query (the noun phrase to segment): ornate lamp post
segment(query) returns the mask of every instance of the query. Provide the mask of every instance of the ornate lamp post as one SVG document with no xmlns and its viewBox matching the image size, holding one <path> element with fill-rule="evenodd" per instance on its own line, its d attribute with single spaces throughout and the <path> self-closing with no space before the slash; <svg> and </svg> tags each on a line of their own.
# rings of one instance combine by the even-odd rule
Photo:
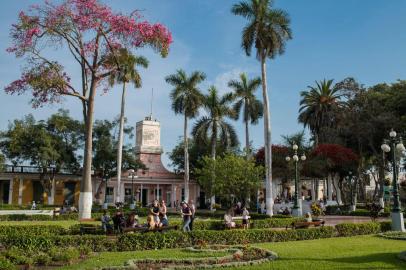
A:
<svg viewBox="0 0 406 270">
<path fill-rule="evenodd" d="M 298 164 L 299 160 L 304 161 L 306 160 L 306 157 L 304 153 L 299 159 L 298 153 L 298 146 L 299 145 L 295 144 L 291 147 L 294 151 L 294 155 L 292 157 L 293 161 L 295 165 L 295 186 L 294 201 L 294 205 L 292 211 L 292 215 L 295 216 L 302 216 L 302 209 L 301 200 L 299 200 L 299 186 L 298 182 L 299 178 L 298 173 Z M 286 159 L 287 163 L 291 161 L 291 157 L 287 155 Z"/>
<path fill-rule="evenodd" d="M 105 183 L 105 196 L 103 205 L 103 209 L 108 209 L 107 195 L 108 185 L 108 178 L 109 177 L 105 176 L 104 175 L 103 180 Z"/>
<path fill-rule="evenodd" d="M 133 210 L 135 209 L 135 205 L 134 190 L 134 178 L 138 178 L 139 177 L 135 174 L 135 170 L 134 169 L 130 169 L 129 171 L 128 169 L 129 176 L 131 176 L 131 178 L 132 182 L 131 180 L 132 185 L 131 190 L 131 200 L 130 209 Z"/>
<path fill-rule="evenodd" d="M 391 153 L 392 159 L 392 167 L 393 177 L 392 181 L 393 189 L 393 206 L 391 214 L 392 222 L 392 230 L 397 231 L 405 231 L 403 216 L 400 203 L 398 187 L 398 171 L 396 159 L 396 150 L 402 152 L 406 150 L 402 142 L 402 137 L 397 137 L 397 133 L 392 129 L 389 134 L 390 137 L 389 140 L 384 140 L 384 143 L 380 146 L 384 153 Z"/>
</svg>

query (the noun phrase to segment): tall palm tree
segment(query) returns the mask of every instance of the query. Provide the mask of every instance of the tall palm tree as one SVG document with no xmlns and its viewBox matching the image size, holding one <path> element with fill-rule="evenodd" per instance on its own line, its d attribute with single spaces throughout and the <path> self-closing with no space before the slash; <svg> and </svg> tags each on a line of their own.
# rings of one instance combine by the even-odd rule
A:
<svg viewBox="0 0 406 270">
<path fill-rule="evenodd" d="M 188 136 L 187 132 L 188 126 L 188 119 L 196 117 L 202 104 L 203 96 L 198 88 L 198 84 L 202 82 L 206 77 L 204 73 L 197 71 L 195 71 L 188 77 L 184 70 L 179 70 L 175 73 L 166 77 L 165 81 L 174 87 L 170 95 L 172 102 L 172 108 L 176 114 L 184 114 L 184 163 L 185 201 L 188 201 L 189 197 L 189 163 L 188 140 Z"/>
<path fill-rule="evenodd" d="M 237 115 L 233 109 L 232 104 L 234 97 L 232 93 L 227 93 L 220 97 L 217 90 L 213 85 L 209 89 L 209 93 L 203 97 L 203 107 L 205 110 L 207 115 L 200 118 L 193 127 L 192 134 L 196 142 L 206 145 L 210 145 L 211 151 L 211 158 L 216 159 L 216 154 L 217 142 L 227 148 L 238 146 L 238 140 L 236 132 L 233 126 L 225 120 L 227 118 L 236 119 Z M 212 208 L 216 200 L 214 194 L 212 194 L 211 203 Z"/>
<path fill-rule="evenodd" d="M 126 49 L 123 48 L 118 50 L 114 53 L 108 56 L 106 60 L 106 65 L 117 65 L 118 67 L 117 72 L 111 74 L 108 79 L 110 86 L 114 86 L 117 82 L 123 84 L 122 96 L 121 101 L 120 123 L 119 128 L 119 133 L 117 153 L 117 189 L 116 202 L 121 202 L 120 193 L 122 162 L 123 134 L 124 125 L 125 109 L 126 84 L 132 82 L 136 88 L 140 88 L 142 84 L 141 77 L 136 68 L 136 66 L 140 66 L 144 68 L 148 68 L 148 61 L 145 57 L 139 56 L 135 56 L 130 52 Z"/>
<path fill-rule="evenodd" d="M 249 123 L 254 124 L 258 123 L 259 118 L 263 117 L 263 105 L 261 101 L 255 96 L 255 92 L 261 84 L 261 79 L 258 77 L 251 80 L 248 80 L 245 73 L 240 73 L 240 80 L 231 80 L 227 85 L 234 90 L 234 94 L 237 100 L 233 107 L 239 117 L 241 109 L 243 109 L 243 121 L 245 124 L 246 145 L 245 148 L 247 156 L 247 159 L 249 159 L 251 155 L 250 143 L 249 134 Z"/>
<path fill-rule="evenodd" d="M 308 86 L 309 91 L 303 91 L 300 93 L 301 97 L 299 113 L 299 117 L 298 118 L 299 122 L 303 123 L 306 128 L 308 126 L 314 137 L 315 144 L 318 145 L 320 141 L 325 141 L 326 139 L 323 135 L 323 128 L 333 128 L 336 124 L 336 112 L 346 104 L 341 99 L 343 96 L 339 89 L 333 86 L 333 80 L 325 80 L 316 82 L 316 86 Z"/>
<path fill-rule="evenodd" d="M 272 59 L 279 55 L 284 53 L 286 41 L 292 38 L 290 26 L 290 20 L 287 13 L 282 10 L 273 8 L 273 1 L 269 0 L 247 0 L 239 2 L 232 7 L 232 13 L 243 17 L 247 19 L 248 23 L 244 28 L 242 32 L 242 47 L 249 57 L 254 46 L 256 50 L 256 57 L 261 63 L 261 69 L 264 111 L 264 133 L 265 155 L 266 181 L 265 185 L 266 189 L 266 204 L 267 214 L 273 216 L 272 180 L 272 169 L 271 126 L 266 75 L 266 58 Z"/>
</svg>

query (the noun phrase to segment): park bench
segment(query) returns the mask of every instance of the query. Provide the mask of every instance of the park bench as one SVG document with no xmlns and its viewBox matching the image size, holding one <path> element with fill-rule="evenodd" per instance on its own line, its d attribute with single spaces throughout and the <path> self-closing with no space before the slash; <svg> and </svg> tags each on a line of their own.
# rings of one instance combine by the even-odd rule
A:
<svg viewBox="0 0 406 270">
<path fill-rule="evenodd" d="M 239 223 L 235 222 L 235 226 L 233 227 L 228 226 L 227 223 L 224 223 L 224 228 L 227 229 L 239 229 L 243 228 L 243 224 L 241 223 Z M 232 217 L 232 220 L 235 221 L 241 220 L 244 218 L 241 216 L 235 216 L 237 217 Z M 250 223 L 251 218 L 252 217 L 248 216 L 248 222 L 250 225 L 251 221 Z"/>
<path fill-rule="evenodd" d="M 97 220 L 90 218 L 88 219 L 80 219 L 80 232 L 82 235 L 85 234 L 95 234 L 99 231 L 101 230 L 100 226 L 96 225 L 97 224 L 85 223 L 88 222 L 92 222 Z"/>
<path fill-rule="evenodd" d="M 150 232 L 163 232 L 171 230 L 178 230 L 179 227 L 176 225 L 174 226 L 168 226 L 160 227 L 152 229 L 150 229 L 146 227 L 127 228 L 124 228 L 123 231 L 124 233 L 133 232 L 147 233 Z"/>
<path fill-rule="evenodd" d="M 323 227 L 325 223 L 325 221 L 323 220 L 316 220 L 318 221 L 313 221 L 309 222 L 305 221 L 292 222 L 291 227 L 293 229 L 297 229 L 308 228 L 312 226 L 315 227 Z M 287 225 L 286 230 L 288 227 Z"/>
</svg>

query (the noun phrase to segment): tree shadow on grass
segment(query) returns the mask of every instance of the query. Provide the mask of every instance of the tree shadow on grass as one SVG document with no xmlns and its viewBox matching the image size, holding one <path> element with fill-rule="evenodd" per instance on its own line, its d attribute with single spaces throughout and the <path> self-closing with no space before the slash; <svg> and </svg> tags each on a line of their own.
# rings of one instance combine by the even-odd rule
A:
<svg viewBox="0 0 406 270">
<path fill-rule="evenodd" d="M 406 269 L 406 263 L 398 258 L 398 252 L 389 252 L 387 253 L 380 253 L 370 254 L 363 256 L 350 256 L 335 258 L 310 258 L 306 257 L 304 258 L 300 257 L 292 258 L 278 258 L 277 261 L 280 262 L 285 261 L 289 262 L 296 261 L 313 261 L 318 263 L 314 264 L 312 268 L 314 270 L 321 269 L 316 266 L 318 265 L 325 269 L 323 263 L 323 262 L 328 263 L 327 262 L 336 264 L 340 267 L 334 268 L 329 263 L 329 269 L 359 269 L 366 270 L 373 269 L 377 270 L 384 269 Z"/>
</svg>

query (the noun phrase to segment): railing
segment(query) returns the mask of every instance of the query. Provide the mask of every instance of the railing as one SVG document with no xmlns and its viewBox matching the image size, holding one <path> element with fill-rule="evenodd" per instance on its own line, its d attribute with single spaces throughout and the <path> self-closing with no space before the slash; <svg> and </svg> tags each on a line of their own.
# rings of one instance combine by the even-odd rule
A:
<svg viewBox="0 0 406 270">
<path fill-rule="evenodd" d="M 4 168 L 4 172 L 7 173 L 26 173 L 30 174 L 47 173 L 65 174 L 70 175 L 75 175 L 80 173 L 78 172 L 73 172 L 69 170 L 65 169 L 58 169 L 58 171 L 57 172 L 55 168 L 50 167 L 46 168 L 33 166 L 24 166 L 18 165 L 20 166 L 9 165 L 5 165 Z"/>
</svg>

